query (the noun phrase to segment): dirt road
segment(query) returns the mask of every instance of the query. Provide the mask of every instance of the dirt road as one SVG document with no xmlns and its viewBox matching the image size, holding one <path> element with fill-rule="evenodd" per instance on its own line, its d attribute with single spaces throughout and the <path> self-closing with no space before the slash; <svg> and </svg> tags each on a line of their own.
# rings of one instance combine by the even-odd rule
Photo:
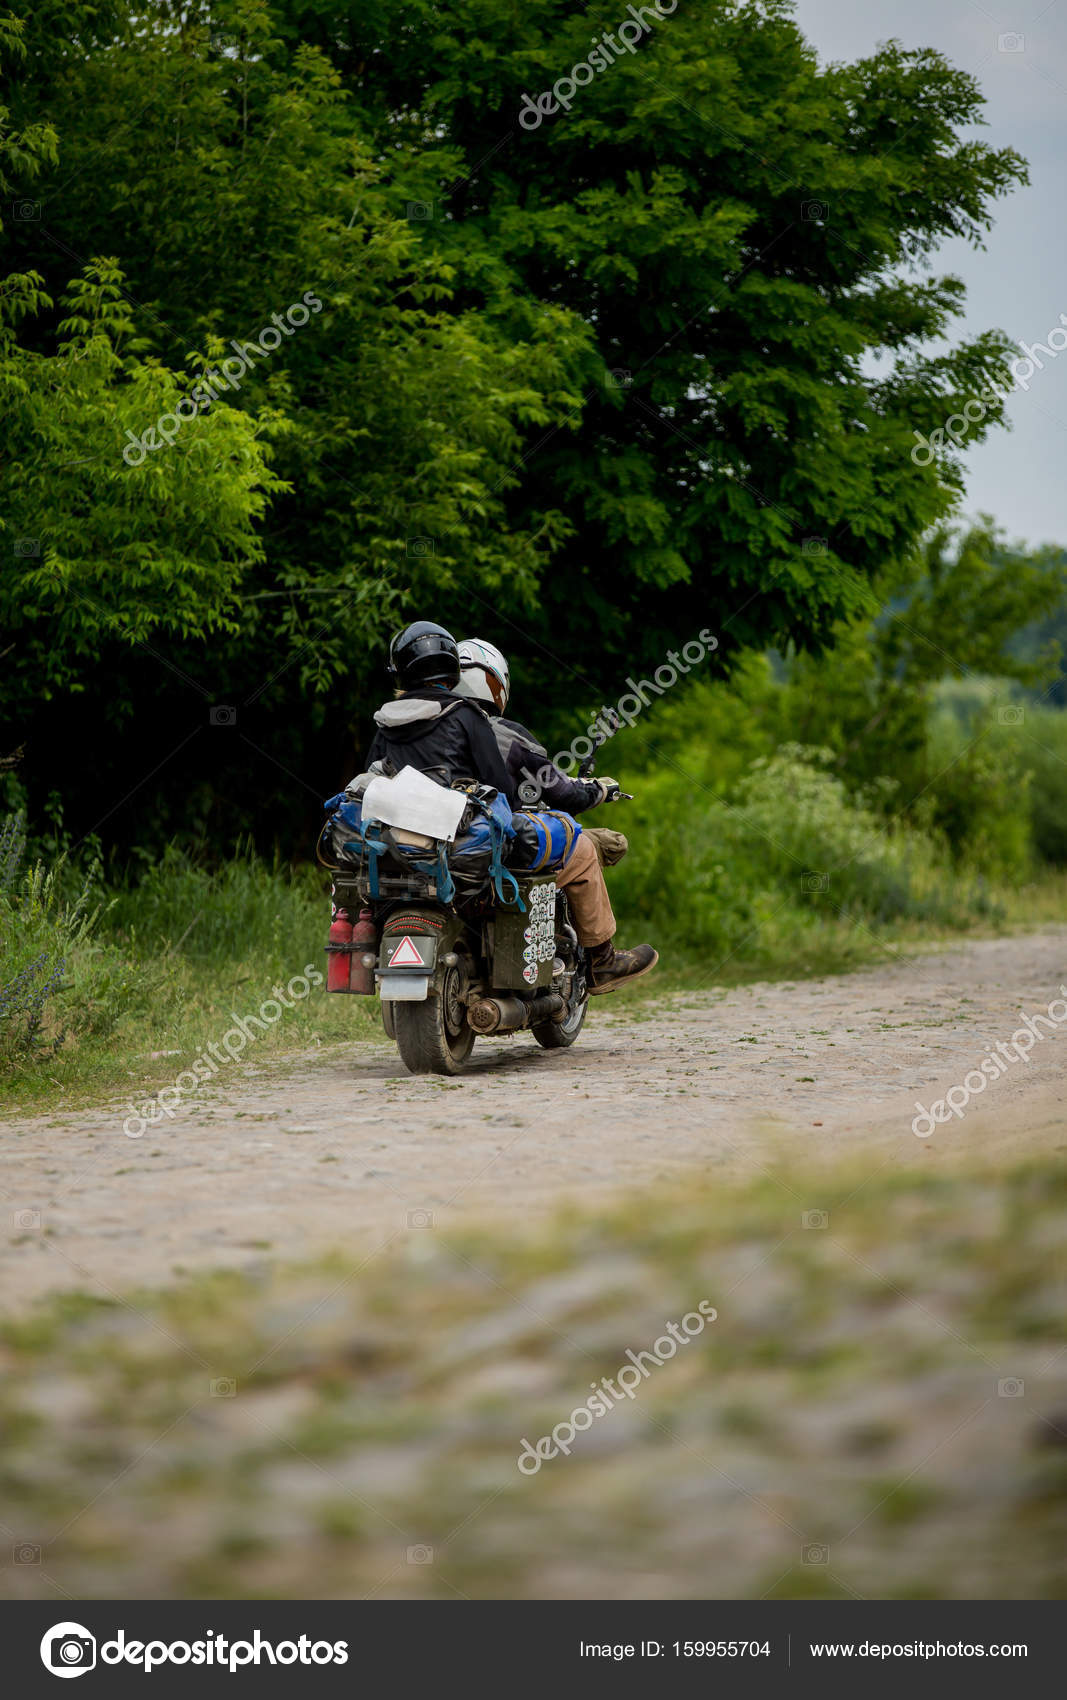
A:
<svg viewBox="0 0 1067 1700">
<path fill-rule="evenodd" d="M 9 1122 L 0 1139 L 0 1289 L 8 1311 L 56 1289 L 106 1294 L 203 1270 L 309 1257 L 334 1248 L 374 1253 L 430 1222 L 452 1225 L 467 1212 L 528 1221 L 563 1201 L 584 1202 L 686 1171 L 753 1170 L 854 1154 L 861 1167 L 941 1163 L 988 1149 L 1005 1156 L 1033 1147 L 1067 1149 L 1067 1028 L 1040 1028 L 1028 1060 L 1016 1059 L 956 1116 L 921 1140 L 911 1131 L 918 1098 L 926 1106 L 973 1071 L 1020 1028 L 1020 1011 L 1043 1016 L 1067 979 L 1067 927 L 899 959 L 850 976 L 679 995 L 663 1005 L 602 999 L 573 1052 L 545 1054 L 527 1037 L 478 1044 L 470 1072 L 457 1081 L 408 1077 L 389 1043 L 332 1046 L 269 1068 L 238 1065 L 138 1141 L 123 1135 L 123 1107 Z"/>
</svg>

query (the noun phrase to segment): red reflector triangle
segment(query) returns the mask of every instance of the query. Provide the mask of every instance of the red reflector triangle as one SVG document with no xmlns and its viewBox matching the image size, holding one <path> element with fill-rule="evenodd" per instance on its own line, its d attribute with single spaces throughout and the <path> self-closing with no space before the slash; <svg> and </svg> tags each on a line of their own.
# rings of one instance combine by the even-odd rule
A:
<svg viewBox="0 0 1067 1700">
<path fill-rule="evenodd" d="M 408 936 L 404 936 L 396 948 L 390 959 L 390 967 L 409 965 L 414 966 L 425 966 L 424 960 L 412 938 Z"/>
</svg>

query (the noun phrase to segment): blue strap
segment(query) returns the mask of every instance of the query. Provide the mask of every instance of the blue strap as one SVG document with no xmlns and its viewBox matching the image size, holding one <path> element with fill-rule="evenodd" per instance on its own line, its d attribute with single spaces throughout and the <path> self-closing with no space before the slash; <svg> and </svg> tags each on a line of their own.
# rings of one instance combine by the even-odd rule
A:
<svg viewBox="0 0 1067 1700">
<path fill-rule="evenodd" d="M 435 860 L 412 859 L 412 867 L 435 881 L 438 897 L 443 902 L 451 902 L 455 894 L 455 885 L 448 865 L 445 845 L 440 843 Z"/>
<path fill-rule="evenodd" d="M 525 912 L 526 906 L 521 896 L 516 877 L 503 866 L 503 850 L 505 834 L 502 824 L 491 808 L 486 807 L 490 830 L 490 874 L 495 894 L 501 903 L 508 906 L 517 905 L 520 912 Z"/>
<path fill-rule="evenodd" d="M 355 840 L 345 845 L 346 849 L 362 849 L 367 855 L 369 892 L 372 900 L 378 900 L 380 894 L 378 862 L 381 855 L 386 853 L 387 848 L 382 841 L 374 837 L 369 829 L 370 823 L 366 823 L 364 828 L 361 840 Z"/>
<path fill-rule="evenodd" d="M 434 874 L 439 898 L 446 902 L 451 902 L 455 894 L 455 884 L 448 863 L 446 846 L 442 841 L 438 846 L 437 860 Z M 432 863 L 426 866 L 433 867 Z"/>
<path fill-rule="evenodd" d="M 371 898 L 379 898 L 379 859 L 390 854 L 389 846 L 376 834 L 377 822 L 365 822 L 361 841 L 353 841 L 344 848 L 358 850 L 362 847 L 366 851 L 368 862 L 368 879 Z M 413 869 L 434 880 L 440 900 L 447 903 L 453 900 L 456 888 L 448 864 L 445 846 L 441 844 L 434 860 L 412 857 L 410 865 Z"/>
</svg>

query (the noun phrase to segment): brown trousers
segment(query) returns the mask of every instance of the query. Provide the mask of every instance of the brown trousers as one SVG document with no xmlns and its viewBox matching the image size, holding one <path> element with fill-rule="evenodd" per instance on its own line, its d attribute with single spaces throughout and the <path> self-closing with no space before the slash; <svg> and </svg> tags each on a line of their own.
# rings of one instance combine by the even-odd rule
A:
<svg viewBox="0 0 1067 1700">
<path fill-rule="evenodd" d="M 616 923 L 594 842 L 584 831 L 577 839 L 569 859 L 564 867 L 554 873 L 555 884 L 566 891 L 579 941 L 585 946 L 593 947 L 608 942 L 616 933 Z"/>
</svg>

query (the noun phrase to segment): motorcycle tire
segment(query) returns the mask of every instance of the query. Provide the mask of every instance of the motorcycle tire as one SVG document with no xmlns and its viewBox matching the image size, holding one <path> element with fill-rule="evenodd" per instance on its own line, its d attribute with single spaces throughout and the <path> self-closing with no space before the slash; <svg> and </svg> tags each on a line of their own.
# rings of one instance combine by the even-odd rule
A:
<svg viewBox="0 0 1067 1700">
<path fill-rule="evenodd" d="M 466 1021 L 466 1005 L 461 1001 L 462 981 L 458 968 L 448 968 L 435 980 L 425 1001 L 417 1002 L 394 1001 L 391 1012 L 397 1046 L 404 1065 L 413 1074 L 455 1075 L 460 1072 L 468 1060 L 474 1045 L 475 1034 Z"/>
<path fill-rule="evenodd" d="M 530 1030 L 537 1043 L 544 1049 L 558 1049 L 570 1047 L 577 1039 L 582 1029 L 588 1008 L 588 995 L 571 1013 L 563 1023 L 548 1021 L 531 1026 Z"/>
</svg>

